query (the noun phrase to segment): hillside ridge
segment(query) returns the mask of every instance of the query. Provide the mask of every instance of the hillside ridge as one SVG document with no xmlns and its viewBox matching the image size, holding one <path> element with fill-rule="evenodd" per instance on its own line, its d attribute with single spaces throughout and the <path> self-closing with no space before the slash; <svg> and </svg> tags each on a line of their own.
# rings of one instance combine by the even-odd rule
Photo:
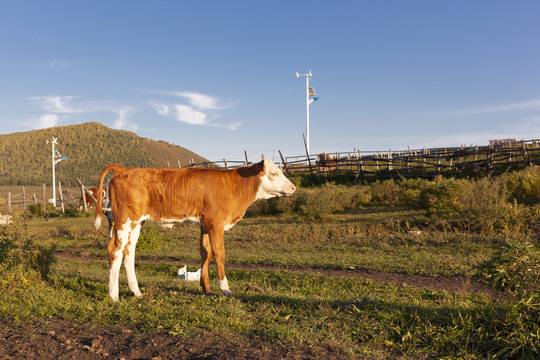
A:
<svg viewBox="0 0 540 360">
<path fill-rule="evenodd" d="M 178 167 L 178 161 L 181 166 L 185 166 L 192 160 L 198 163 L 209 161 L 203 157 L 183 147 L 160 140 L 154 140 L 142 137 L 130 131 L 112 129 L 98 122 L 88 122 L 83 124 L 69 125 L 0 135 L 0 185 L 40 185 L 44 183 L 51 186 L 52 178 L 51 140 L 54 136 L 59 140 L 56 149 L 63 156 L 67 156 L 67 160 L 58 163 L 55 167 L 57 181 L 69 186 L 75 186 L 77 178 L 86 184 L 94 186 L 97 181 L 98 175 L 105 165 L 115 163 L 128 167 Z"/>
</svg>

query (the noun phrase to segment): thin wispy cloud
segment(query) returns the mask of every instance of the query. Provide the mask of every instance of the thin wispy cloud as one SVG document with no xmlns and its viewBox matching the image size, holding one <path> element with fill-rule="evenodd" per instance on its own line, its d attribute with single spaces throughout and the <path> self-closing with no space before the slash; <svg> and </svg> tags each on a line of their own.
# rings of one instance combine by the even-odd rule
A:
<svg viewBox="0 0 540 360">
<path fill-rule="evenodd" d="M 482 114 L 489 113 L 505 112 L 508 111 L 520 110 L 537 108 L 540 109 L 540 99 L 537 100 L 521 102 L 505 104 L 483 107 L 462 110 L 462 113 L 466 115 Z"/>
<path fill-rule="evenodd" d="M 537 137 L 540 132 L 540 116 L 536 116 L 534 117 L 530 117 L 522 119 L 515 124 L 514 127 L 516 131 L 518 131 L 530 134 L 534 134 L 533 136 Z"/>
<path fill-rule="evenodd" d="M 38 128 L 44 128 L 53 127 L 57 125 L 59 121 L 59 118 L 57 114 L 44 114 L 46 115 L 42 115 L 37 118 L 37 122 Z"/>
<path fill-rule="evenodd" d="M 133 114 L 134 110 L 132 107 L 128 106 L 124 106 L 114 111 L 118 114 L 118 119 L 114 122 L 113 127 L 117 129 L 126 129 L 134 131 L 136 131 L 138 127 L 137 124 L 133 123 L 129 121 L 129 116 Z"/>
<path fill-rule="evenodd" d="M 72 96 L 65 96 L 51 95 L 47 96 L 35 96 L 27 98 L 38 105 L 39 109 L 47 114 L 35 116 L 29 126 L 36 129 L 56 126 L 65 121 L 74 120 L 72 114 L 86 114 L 107 113 L 116 114 L 116 119 L 111 127 L 119 129 L 124 129 L 134 131 L 138 128 L 137 124 L 131 121 L 130 118 L 135 112 L 135 107 L 128 105 L 120 105 L 113 101 L 78 101 L 79 98 Z"/>
<path fill-rule="evenodd" d="M 196 110 L 189 106 L 177 104 L 175 105 L 176 115 L 177 120 L 188 124 L 195 125 L 208 125 L 207 118 L 206 114 Z"/>
<path fill-rule="evenodd" d="M 72 107 L 70 103 L 74 97 L 72 96 L 35 96 L 28 99 L 34 101 L 44 110 L 53 113 L 60 113 L 64 114 L 75 113 L 77 110 Z"/>
<path fill-rule="evenodd" d="M 62 123 L 73 122 L 76 118 L 72 115 L 87 114 L 110 113 L 116 117 L 112 122 L 112 128 L 134 131 L 138 130 L 138 126 L 132 119 L 140 106 L 129 104 L 121 104 L 113 100 L 83 101 L 80 97 L 55 95 L 35 96 L 27 98 L 36 104 L 44 114 L 34 116 L 27 125 L 36 129 L 57 126 Z M 232 106 L 232 102 L 226 103 L 217 97 L 194 92 L 153 92 L 157 94 L 172 96 L 178 101 L 167 102 L 152 100 L 148 101 L 146 106 L 150 106 L 159 116 L 171 118 L 179 122 L 191 125 L 219 127 L 231 130 L 237 130 L 241 125 L 240 121 L 228 123 L 219 121 L 224 111 Z"/>
<path fill-rule="evenodd" d="M 234 105 L 231 103 L 227 104 L 223 102 L 220 98 L 194 92 L 177 92 L 173 94 L 179 97 L 185 98 L 189 101 L 192 106 L 202 110 L 206 110 L 225 109 L 232 107 Z"/>
<path fill-rule="evenodd" d="M 209 126 L 225 128 L 231 130 L 236 130 L 241 124 L 241 122 L 234 122 L 228 124 L 216 121 L 221 117 L 221 112 L 234 106 L 234 102 L 226 102 L 219 97 L 193 92 L 161 91 L 151 91 L 151 93 L 162 95 L 166 95 L 180 98 L 184 102 L 177 102 L 169 103 L 159 102 L 154 100 L 149 103 L 160 116 L 168 117 L 171 116 L 180 122 L 191 125 Z"/>
<path fill-rule="evenodd" d="M 515 111 L 535 110 L 536 109 L 540 111 L 540 99 L 536 100 L 494 105 L 489 106 L 468 108 L 457 109 L 437 111 L 430 113 L 424 114 L 430 116 L 439 116 L 462 117 L 486 114 L 491 114 Z"/>
<path fill-rule="evenodd" d="M 70 62 L 69 61 L 61 60 L 54 60 L 50 62 L 49 63 L 49 67 L 54 69 L 57 68 L 64 68 L 68 66 L 69 66 Z"/>
<path fill-rule="evenodd" d="M 165 104 L 160 104 L 150 100 L 149 105 L 155 109 L 158 114 L 159 115 L 164 116 L 168 116 L 169 114 L 169 106 Z"/>
</svg>

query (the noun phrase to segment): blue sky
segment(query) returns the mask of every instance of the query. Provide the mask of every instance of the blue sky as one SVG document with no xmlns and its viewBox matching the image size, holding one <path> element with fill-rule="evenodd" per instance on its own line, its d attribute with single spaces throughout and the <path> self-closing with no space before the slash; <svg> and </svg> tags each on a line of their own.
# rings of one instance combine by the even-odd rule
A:
<svg viewBox="0 0 540 360">
<path fill-rule="evenodd" d="M 302 135 L 305 131 L 305 78 L 296 78 L 295 73 L 313 72 L 311 83 L 320 99 L 310 105 L 310 140 L 312 153 L 360 150 L 371 151 L 442 146 L 483 145 L 493 138 L 540 139 L 540 4 L 537 0 L 375 1 L 126 1 L 3 1 L 0 11 L 0 133 L 9 133 L 97 120 L 109 127 L 134 131 L 141 136 L 181 145 L 211 160 L 242 159 L 245 150 L 253 161 L 263 153 L 272 158 L 280 149 L 285 156 L 304 154 Z"/>
</svg>

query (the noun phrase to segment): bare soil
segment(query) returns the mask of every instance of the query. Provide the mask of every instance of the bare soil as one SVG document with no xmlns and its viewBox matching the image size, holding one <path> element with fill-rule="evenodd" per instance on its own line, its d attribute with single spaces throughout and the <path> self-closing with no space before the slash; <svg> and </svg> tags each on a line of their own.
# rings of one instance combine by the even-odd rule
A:
<svg viewBox="0 0 540 360">
<path fill-rule="evenodd" d="M 0 321 L 0 359 L 82 359 L 151 359 L 155 360 L 176 359 L 299 359 L 341 359 L 344 355 L 335 353 L 330 349 L 307 347 L 293 347 L 280 344 L 275 344 L 259 339 L 254 339 L 250 342 L 242 341 L 233 342 L 221 340 L 201 333 L 198 337 L 185 338 L 171 335 L 165 332 L 141 332 L 127 327 L 109 326 L 88 328 L 87 326 L 57 319 L 50 319 L 42 323 Z"/>
</svg>

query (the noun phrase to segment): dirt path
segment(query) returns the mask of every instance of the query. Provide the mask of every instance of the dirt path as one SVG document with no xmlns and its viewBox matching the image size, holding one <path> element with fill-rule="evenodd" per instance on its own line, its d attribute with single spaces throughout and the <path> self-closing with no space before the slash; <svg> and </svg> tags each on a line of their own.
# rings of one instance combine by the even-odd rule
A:
<svg viewBox="0 0 540 360">
<path fill-rule="evenodd" d="M 394 285 L 405 285 L 412 286 L 434 290 L 444 290 L 452 292 L 482 294 L 492 299 L 507 300 L 512 297 L 508 294 L 494 290 L 484 284 L 472 281 L 468 278 L 460 276 L 424 275 L 418 274 L 407 274 L 379 271 L 359 269 L 349 270 L 342 270 L 308 267 L 298 267 L 278 266 L 255 264 L 233 264 L 227 263 L 227 269 L 284 271 L 318 273 L 326 276 L 345 277 L 352 277 L 361 280 L 370 280 L 374 282 L 382 282 Z M 171 258 L 159 259 L 148 257 L 138 257 L 137 261 L 141 261 L 153 263 L 165 263 L 174 264 L 178 266 L 188 265 L 193 267 L 199 266 L 199 263 L 194 261 L 181 261 Z M 103 258 L 88 256 L 84 257 L 71 253 L 64 252 L 57 254 L 60 258 L 86 260 L 99 260 Z"/>
</svg>

